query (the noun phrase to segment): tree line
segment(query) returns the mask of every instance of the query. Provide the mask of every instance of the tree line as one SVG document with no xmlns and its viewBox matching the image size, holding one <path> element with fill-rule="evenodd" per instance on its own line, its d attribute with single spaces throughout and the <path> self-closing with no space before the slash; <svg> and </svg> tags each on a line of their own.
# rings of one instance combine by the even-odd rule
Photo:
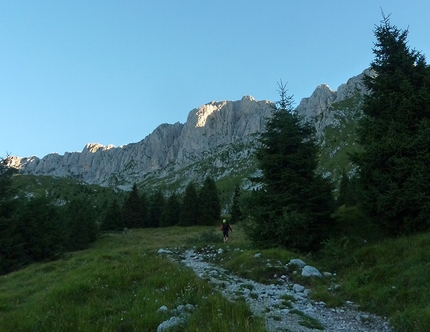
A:
<svg viewBox="0 0 430 332">
<path fill-rule="evenodd" d="M 5 166 L 5 161 L 1 159 L 0 166 L 0 273 L 6 273 L 34 262 L 53 260 L 61 257 L 64 252 L 85 249 L 90 244 L 95 241 L 98 230 L 97 225 L 97 219 L 98 211 L 87 201 L 83 199 L 75 199 L 65 205 L 55 204 L 55 200 L 48 196 L 40 196 L 29 198 L 19 198 L 12 184 L 12 177 L 13 171 Z"/>
<path fill-rule="evenodd" d="M 166 198 L 159 190 L 149 194 L 139 190 L 136 184 L 133 185 L 132 189 L 125 199 L 122 208 L 116 199 L 108 207 L 101 224 L 101 230 L 122 230 L 125 228 L 143 228 L 177 226 L 213 225 L 219 221 L 221 213 L 221 205 L 218 190 L 214 180 L 210 177 L 206 177 L 200 189 L 193 181 L 188 184 L 183 195 L 173 193 Z"/>
<path fill-rule="evenodd" d="M 1 159 L 0 164 L 0 274 L 4 274 L 35 262 L 54 260 L 62 257 L 64 253 L 88 248 L 96 239 L 99 231 L 122 231 L 126 228 L 137 228 L 203 225 L 213 225 L 220 221 L 221 207 L 217 188 L 214 179 L 207 177 L 200 189 L 193 182 L 189 183 L 183 196 L 172 194 L 168 197 L 164 197 L 162 193 L 157 191 L 148 195 L 144 191 L 139 192 L 137 185 L 133 185 L 132 190 L 124 198 L 119 196 L 104 208 L 95 206 L 91 199 L 74 198 L 64 204 L 58 204 L 58 198 L 49 196 L 20 197 L 12 182 L 13 170 L 6 167 L 6 159 Z"/>
</svg>

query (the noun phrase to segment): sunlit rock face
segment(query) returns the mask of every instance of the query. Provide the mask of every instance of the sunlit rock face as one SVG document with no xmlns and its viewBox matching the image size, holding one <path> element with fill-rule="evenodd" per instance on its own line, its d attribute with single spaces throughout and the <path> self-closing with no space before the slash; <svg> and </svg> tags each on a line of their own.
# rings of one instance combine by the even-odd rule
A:
<svg viewBox="0 0 430 332">
<path fill-rule="evenodd" d="M 117 147 L 111 145 L 105 146 L 95 143 L 88 143 L 81 152 L 68 152 L 63 155 L 49 154 L 43 158 L 31 157 L 22 158 L 12 157 L 8 158 L 9 165 L 18 169 L 24 174 L 42 175 L 77 178 L 87 183 L 103 185 L 127 185 L 141 182 L 149 177 L 164 178 L 169 177 L 172 182 L 181 180 L 184 184 L 192 180 L 202 180 L 207 174 L 219 179 L 229 175 L 238 167 L 249 168 L 255 147 L 257 135 L 264 130 L 266 119 L 271 116 L 275 103 L 268 101 L 258 101 L 249 95 L 237 101 L 213 101 L 190 111 L 186 123 L 161 124 L 154 131 L 139 142 Z M 363 76 L 373 74 L 367 70 L 361 74 L 350 79 L 335 91 L 325 84 L 319 85 L 309 98 L 303 98 L 296 111 L 314 123 L 318 133 L 322 135 L 325 127 L 333 124 L 336 119 L 331 105 L 352 97 L 366 93 L 363 83 Z M 202 160 L 208 160 L 206 165 L 202 166 Z"/>
<path fill-rule="evenodd" d="M 372 76 L 373 72 L 367 68 L 364 72 L 351 78 L 344 84 L 340 85 L 336 91 L 332 90 L 327 84 L 321 84 L 316 88 L 310 97 L 302 99 L 297 109 L 298 112 L 308 118 L 313 118 L 318 116 L 329 108 L 332 103 L 336 103 L 352 97 L 357 94 L 362 95 L 366 93 L 366 89 L 363 82 L 364 75 Z"/>
<path fill-rule="evenodd" d="M 64 153 L 64 155 L 50 154 L 40 159 L 36 157 L 22 158 L 10 157 L 9 165 L 19 169 L 24 174 L 45 175 L 63 177 L 74 177 L 89 183 L 108 185 L 115 179 L 124 182 L 134 183 L 144 178 L 147 173 L 159 171 L 168 166 L 175 170 L 182 168 L 208 155 L 214 154 L 219 149 L 231 144 L 245 143 L 252 139 L 251 135 L 261 132 L 264 128 L 264 119 L 269 116 L 274 105 L 268 101 L 257 101 L 248 95 L 237 101 L 230 101 L 212 102 L 191 111 L 188 116 L 186 123 L 164 124 L 159 126 L 149 135 L 139 142 L 117 147 L 111 145 L 105 146 L 95 143 L 88 143 L 81 152 Z"/>
</svg>

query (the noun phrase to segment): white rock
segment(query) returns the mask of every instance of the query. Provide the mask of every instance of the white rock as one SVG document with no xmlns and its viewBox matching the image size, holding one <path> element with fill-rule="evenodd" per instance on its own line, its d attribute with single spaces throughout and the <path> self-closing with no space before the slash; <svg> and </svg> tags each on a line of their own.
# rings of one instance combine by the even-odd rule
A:
<svg viewBox="0 0 430 332">
<path fill-rule="evenodd" d="M 178 317 L 174 316 L 170 318 L 170 319 L 163 322 L 157 327 L 157 332 L 162 332 L 167 331 L 173 327 L 182 324 L 184 324 L 184 320 Z"/>
<path fill-rule="evenodd" d="M 164 249 L 163 250 L 162 248 L 158 250 L 157 253 L 160 254 L 172 254 L 172 251 Z"/>
<path fill-rule="evenodd" d="M 297 284 L 294 284 L 293 287 L 293 291 L 296 293 L 302 293 L 305 289 L 305 287 L 301 285 Z"/>
<path fill-rule="evenodd" d="M 298 268 L 302 268 L 307 265 L 306 264 L 303 260 L 299 259 L 291 259 L 288 264 L 289 265 L 294 265 L 300 267 Z"/>
<path fill-rule="evenodd" d="M 302 276 L 307 277 L 322 277 L 322 274 L 314 267 L 307 265 L 302 269 Z"/>
<path fill-rule="evenodd" d="M 167 306 L 164 305 L 160 307 L 157 311 L 159 312 L 163 312 L 168 311 L 168 310 Z"/>
</svg>

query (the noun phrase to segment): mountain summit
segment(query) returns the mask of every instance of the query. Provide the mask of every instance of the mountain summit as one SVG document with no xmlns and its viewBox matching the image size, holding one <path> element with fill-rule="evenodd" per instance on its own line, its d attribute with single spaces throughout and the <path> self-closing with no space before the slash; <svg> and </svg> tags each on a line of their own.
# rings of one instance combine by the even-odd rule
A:
<svg viewBox="0 0 430 332">
<path fill-rule="evenodd" d="M 154 131 L 139 142 L 117 147 L 111 145 L 105 146 L 95 143 L 88 143 L 81 152 L 66 153 L 62 155 L 56 154 L 49 154 L 40 159 L 36 157 L 9 157 L 9 166 L 17 168 L 23 174 L 27 174 L 75 178 L 90 184 L 97 184 L 105 186 L 128 186 L 134 183 L 162 180 L 165 185 L 173 185 L 177 188 L 182 188 L 191 180 L 200 181 L 209 175 L 217 179 L 234 175 L 248 175 L 256 170 L 253 155 L 256 137 L 264 128 L 266 118 L 270 116 L 275 103 L 268 101 L 258 101 L 250 96 L 245 96 L 239 101 L 213 101 L 190 111 L 186 123 L 160 124 Z M 332 125 L 335 118 L 332 105 L 365 93 L 361 78 L 365 72 L 350 79 L 339 87 L 336 93 L 326 85 L 320 85 L 309 98 L 303 98 L 296 110 L 301 114 L 314 122 L 321 132 L 328 126 Z"/>
</svg>

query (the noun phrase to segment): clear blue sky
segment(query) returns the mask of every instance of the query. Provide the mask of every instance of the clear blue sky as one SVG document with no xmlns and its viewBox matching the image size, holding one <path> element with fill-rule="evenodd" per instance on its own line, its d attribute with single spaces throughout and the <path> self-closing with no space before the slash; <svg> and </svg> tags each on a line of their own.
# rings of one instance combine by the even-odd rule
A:
<svg viewBox="0 0 430 332">
<path fill-rule="evenodd" d="M 381 9 L 391 16 L 391 23 L 402 29 L 409 28 L 409 45 L 430 57 L 430 1 L 356 0 L 299 1 L 277 0 L 215 0 L 168 0 L 130 0 L 16 1 L 0 1 L 0 156 L 4 157 L 7 153 L 22 157 L 35 155 L 41 157 L 54 152 L 61 154 L 82 150 L 86 143 L 112 144 L 117 146 L 140 141 L 162 123 L 185 122 L 189 111 L 213 100 L 239 100 L 245 95 L 251 95 L 258 100 L 277 100 L 277 82 L 282 78 L 297 105 L 303 97 L 308 97 L 319 84 L 326 83 L 334 90 L 349 78 L 362 72 L 373 60 L 374 27 L 381 21 Z"/>
</svg>

